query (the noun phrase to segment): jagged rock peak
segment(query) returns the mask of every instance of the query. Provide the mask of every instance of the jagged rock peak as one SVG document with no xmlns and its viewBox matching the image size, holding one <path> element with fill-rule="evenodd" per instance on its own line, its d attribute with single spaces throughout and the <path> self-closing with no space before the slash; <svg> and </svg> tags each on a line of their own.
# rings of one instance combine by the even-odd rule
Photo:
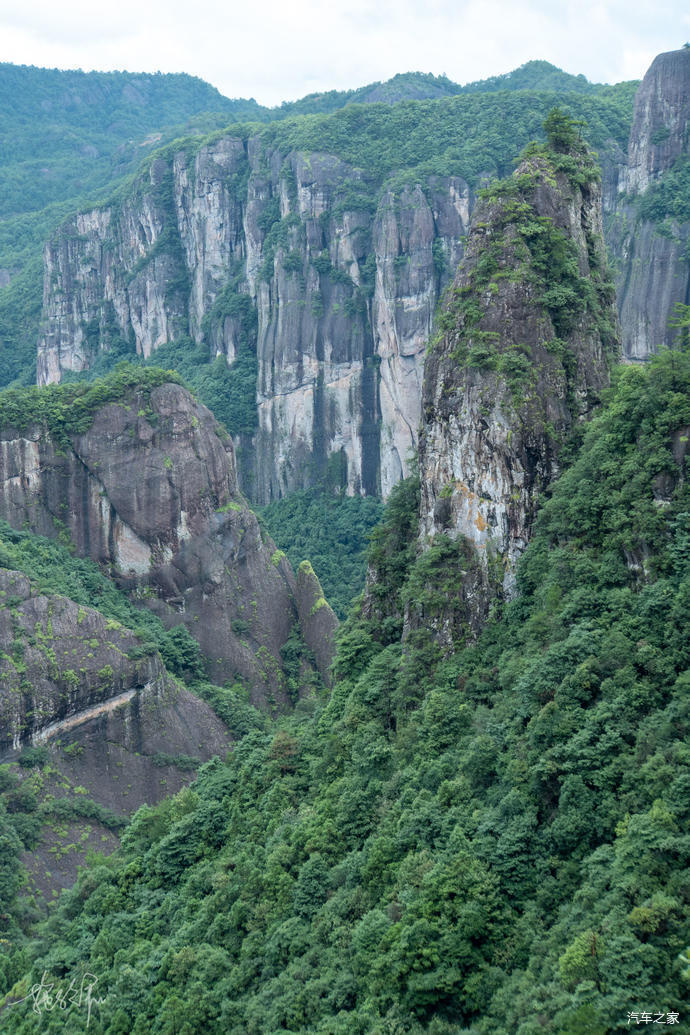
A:
<svg viewBox="0 0 690 1035">
<path fill-rule="evenodd" d="M 422 427 L 419 454 L 421 489 L 420 537 L 423 549 L 440 533 L 470 541 L 482 560 L 485 573 L 485 593 L 473 592 L 473 607 L 485 612 L 494 592 L 510 592 L 515 563 L 527 545 L 538 500 L 559 469 L 559 456 L 574 427 L 592 411 L 609 379 L 609 366 L 619 351 L 617 324 L 601 229 L 601 195 L 597 169 L 578 135 L 577 126 L 555 112 L 546 123 L 551 146 L 531 146 L 511 178 L 490 185 L 475 210 L 464 259 L 446 297 L 439 335 L 430 348 L 425 367 Z"/>
<path fill-rule="evenodd" d="M 660 54 L 654 60 L 637 91 L 628 154 L 628 167 L 622 179 L 621 189 L 633 193 L 642 192 L 672 166 L 681 155 L 687 152 L 690 117 L 690 46 L 679 50 Z"/>
<path fill-rule="evenodd" d="M 320 582 L 310 562 L 306 560 L 300 564 L 297 574 L 295 596 L 301 631 L 305 642 L 314 655 L 319 672 L 326 686 L 331 684 L 331 666 L 334 653 L 333 647 L 335 634 L 338 626 L 338 619 L 325 598 Z"/>
</svg>

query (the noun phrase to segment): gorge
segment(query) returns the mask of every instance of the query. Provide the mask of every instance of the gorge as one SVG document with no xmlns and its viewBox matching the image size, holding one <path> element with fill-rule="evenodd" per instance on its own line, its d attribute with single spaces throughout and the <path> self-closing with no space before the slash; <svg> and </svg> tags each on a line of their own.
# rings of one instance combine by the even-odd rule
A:
<svg viewBox="0 0 690 1035">
<path fill-rule="evenodd" d="M 686 181 L 690 48 L 659 56 L 636 91 L 566 78 L 559 95 L 519 76 L 554 76 L 538 62 L 477 90 L 420 77 L 427 99 L 405 99 L 403 76 L 338 111 L 309 113 L 166 143 L 113 196 L 68 217 L 46 242 L 37 388 L 13 384 L 0 397 L 0 1024 L 9 1033 L 38 1031 L 30 993 L 44 973 L 57 985 L 94 974 L 105 996 L 89 1021 L 73 1008 L 50 1016 L 51 1030 L 116 1035 L 295 1032 L 514 1035 L 609 1035 L 649 1006 L 683 1017 L 690 941 L 687 603 L 690 599 L 690 375 Z M 309 558 L 293 567 L 248 503 L 278 505 L 312 491 L 342 506 L 386 496 L 383 520 L 371 531 L 365 588 L 339 625 Z M 336 511 L 299 509 L 316 544 Z M 515 120 L 510 141 L 494 127 Z"/>
</svg>

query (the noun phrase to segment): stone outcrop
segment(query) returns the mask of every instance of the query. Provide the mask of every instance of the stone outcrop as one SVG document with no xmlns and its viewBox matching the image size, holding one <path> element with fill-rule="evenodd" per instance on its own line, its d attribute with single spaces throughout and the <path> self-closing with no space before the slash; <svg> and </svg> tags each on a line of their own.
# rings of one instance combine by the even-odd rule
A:
<svg viewBox="0 0 690 1035">
<path fill-rule="evenodd" d="M 22 573 L 0 568 L 0 762 L 11 765 L 41 752 L 41 763 L 50 762 L 38 781 L 28 780 L 45 816 L 37 840 L 25 857 L 31 894 L 50 896 L 58 888 L 72 885 L 88 851 L 112 850 L 117 845 L 112 814 L 127 817 L 144 803 L 152 805 L 191 782 L 196 766 L 215 755 L 224 756 L 232 744 L 232 735 L 206 703 L 169 677 L 158 654 L 115 621 L 59 595 L 40 593 Z M 12 771 L 23 777 L 32 770 L 13 766 Z M 69 828 L 56 835 L 55 817 L 60 827 Z"/>
<path fill-rule="evenodd" d="M 230 747 L 229 732 L 206 704 L 170 679 L 157 652 L 143 646 L 134 634 L 92 608 L 80 606 L 63 596 L 39 593 L 23 573 L 0 569 L 0 751 L 5 760 L 24 745 L 51 745 L 65 739 L 79 743 L 88 740 L 89 731 L 99 730 L 102 780 L 107 783 L 102 760 L 108 744 L 145 757 L 157 754 L 189 756 L 204 760 Z M 139 785 L 131 803 L 132 808 L 161 796 L 155 789 Z M 92 768 L 100 769 L 96 757 Z"/>
<path fill-rule="evenodd" d="M 64 372 L 86 369 L 102 350 L 134 351 L 149 357 L 164 342 L 188 340 L 233 364 L 243 349 L 257 352 L 257 433 L 243 437 L 239 477 L 244 493 L 260 504 L 321 480 L 353 493 L 387 493 L 408 470 L 419 427 L 423 356 L 440 295 L 458 267 L 475 197 L 462 177 L 424 175 L 415 183 L 391 185 L 329 153 L 285 150 L 261 134 L 248 138 L 229 135 L 160 152 L 130 190 L 115 202 L 78 214 L 66 222 L 46 246 L 42 330 L 38 353 L 38 383 L 59 382 Z M 690 302 L 690 224 L 667 219 L 663 225 L 640 220 L 638 199 L 687 158 L 690 49 L 659 55 L 638 90 L 627 158 L 611 140 L 602 149 L 607 241 L 614 263 L 624 358 L 640 361 L 675 337 L 667 322 L 676 302 Z"/>
<path fill-rule="evenodd" d="M 0 611 L 0 752 L 19 748 L 23 742 L 38 742 L 48 736 L 55 722 L 67 720 L 118 696 L 147 691 L 161 694 L 166 688 L 167 676 L 159 657 L 153 653 L 133 661 L 131 657 L 139 643 L 132 633 L 119 627 L 105 632 L 105 620 L 98 612 L 79 607 L 65 598 L 41 595 L 32 590 L 29 579 L 21 573 L 0 569 L 0 591 L 3 604 Z"/>
<path fill-rule="evenodd" d="M 617 269 L 616 282 L 624 355 L 630 361 L 645 361 L 660 345 L 673 346 L 677 332 L 668 326 L 675 302 L 690 303 L 690 262 L 687 255 L 690 242 L 690 222 L 678 220 L 671 215 L 655 221 L 643 219 L 638 205 L 646 192 L 655 190 L 665 177 L 689 159 L 690 111 L 690 47 L 656 56 L 637 92 L 627 158 L 620 171 L 616 196 L 608 198 L 607 239 Z"/>
<path fill-rule="evenodd" d="M 621 188 L 629 193 L 642 193 L 676 163 L 677 159 L 688 154 L 688 127 L 690 123 L 690 47 L 661 54 L 654 59 L 637 92 L 629 143 L 627 167 L 622 177 Z"/>
<path fill-rule="evenodd" d="M 330 669 L 333 659 L 333 643 L 338 624 L 338 619 L 325 598 L 319 581 L 309 561 L 303 561 L 298 568 L 295 591 L 295 598 L 302 636 L 315 658 L 318 671 L 327 687 L 332 684 L 332 675 Z"/>
<path fill-rule="evenodd" d="M 370 210 L 379 188 L 360 170 L 329 154 L 270 151 L 258 137 L 247 140 L 226 136 L 197 150 L 173 150 L 155 159 L 128 196 L 115 204 L 80 213 L 68 221 L 46 246 L 42 332 L 38 353 L 38 384 L 59 382 L 64 372 L 85 370 L 101 349 L 131 349 L 148 358 L 162 343 L 187 336 L 233 363 L 242 344 L 256 350 L 258 426 L 242 488 L 263 503 L 328 474 L 350 492 L 386 494 L 407 469 L 419 419 L 423 354 L 438 299 L 458 263 L 473 197 L 461 178 L 430 176 L 422 184 L 382 192 L 375 211 Z"/>
<path fill-rule="evenodd" d="M 218 682 L 240 678 L 249 686 L 254 704 L 284 706 L 289 703 L 281 670 L 280 650 L 297 619 L 292 570 L 270 541 L 264 541 L 257 520 L 239 492 L 232 444 L 209 412 L 178 384 L 163 384 L 148 390 L 135 386 L 121 399 L 96 408 L 88 430 L 61 440 L 44 424 L 36 423 L 20 430 L 6 426 L 0 430 L 0 515 L 15 527 L 50 536 L 66 533 L 80 555 L 100 563 L 132 597 L 158 614 L 168 627 L 184 624 L 208 657 L 210 675 Z"/>
<path fill-rule="evenodd" d="M 601 195 L 594 169 L 583 150 L 563 156 L 547 149 L 536 149 L 518 168 L 511 180 L 495 185 L 475 210 L 465 256 L 446 301 L 441 333 L 431 349 L 425 367 L 422 428 L 419 452 L 421 491 L 421 548 L 427 548 L 439 533 L 468 541 L 483 564 L 485 593 L 472 588 L 473 607 L 485 614 L 492 595 L 511 592 L 514 564 L 528 543 L 537 501 L 558 471 L 560 450 L 578 424 L 591 412 L 608 380 L 610 363 L 617 353 L 616 320 L 601 228 Z M 478 627 L 476 613 L 469 624 Z"/>
</svg>

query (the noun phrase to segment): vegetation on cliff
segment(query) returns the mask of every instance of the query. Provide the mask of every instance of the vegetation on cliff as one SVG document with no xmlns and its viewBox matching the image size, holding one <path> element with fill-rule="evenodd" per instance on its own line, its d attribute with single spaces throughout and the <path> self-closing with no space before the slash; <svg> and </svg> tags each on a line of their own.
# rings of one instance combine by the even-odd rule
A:
<svg viewBox="0 0 690 1035">
<path fill-rule="evenodd" d="M 690 160 L 682 155 L 659 180 L 651 185 L 637 200 L 637 209 L 640 219 L 662 224 L 667 221 L 679 224 L 690 222 Z M 673 229 L 668 225 L 667 232 Z"/>
<path fill-rule="evenodd" d="M 253 101 L 230 101 L 208 84 L 190 76 L 64 71 L 0 63 L 0 138 L 3 144 L 0 165 L 0 269 L 10 275 L 10 285 L 0 287 L 0 339 L 4 346 L 0 360 L 0 387 L 20 378 L 24 384 L 36 380 L 32 365 L 41 309 L 41 251 L 44 242 L 71 210 L 96 201 L 139 167 L 143 156 L 184 131 L 203 134 L 235 120 L 257 118 L 263 109 Z"/>
<path fill-rule="evenodd" d="M 144 401 L 155 387 L 168 383 L 182 384 L 181 378 L 173 371 L 166 371 L 156 367 L 142 367 L 126 363 L 122 363 L 106 377 L 98 380 L 52 386 L 8 389 L 0 394 L 0 426 L 22 433 L 34 426 L 46 427 L 57 442 L 65 441 L 66 436 L 87 432 L 97 410 L 108 403 L 121 401 L 126 393 L 136 389 Z"/>
<path fill-rule="evenodd" d="M 168 630 L 119 595 L 93 565 L 76 561 L 64 547 L 0 525 L 0 565 L 26 571 L 41 587 L 93 604 L 122 624 L 143 622 L 141 650 L 160 649 L 168 664 L 216 706 L 241 738 L 231 756 L 201 765 L 195 785 L 134 816 L 115 855 L 95 857 L 40 925 L 22 894 L 20 852 L 35 836 L 36 797 L 0 768 L 0 995 L 3 1031 L 248 1035 L 285 1031 L 332 1035 L 407 1032 L 411 1035 L 606 1035 L 625 1028 L 632 1011 L 684 1012 L 690 939 L 690 784 L 687 611 L 690 600 L 690 352 L 662 352 L 645 367 L 618 368 L 600 411 L 573 446 L 569 468 L 551 486 L 518 569 L 516 595 L 510 603 L 497 602 L 480 636 L 455 621 L 455 601 L 477 557 L 465 542 L 440 535 L 419 551 L 419 479 L 407 479 L 395 489 L 370 545 L 367 589 L 341 628 L 331 696 L 315 691 L 281 719 L 257 716 L 233 686 L 211 687 L 204 679 L 203 658 L 185 630 Z M 519 190 L 489 189 L 511 217 L 526 262 L 513 275 L 526 275 L 560 335 L 583 310 L 602 315 L 605 283 L 585 280 L 562 235 L 527 211 Z M 161 372 L 123 367 L 104 382 L 4 394 L 0 419 L 19 429 L 46 422 L 58 438 L 87 427 L 94 407 L 136 387 L 145 395 Z M 340 499 L 323 511 L 316 496 L 271 511 L 286 534 L 317 519 L 334 527 L 322 541 L 325 558 L 342 547 L 339 522 L 364 525 L 363 512 Z M 93 974 L 99 1000 L 88 1013 L 74 1002 L 37 1020 L 30 992 L 43 978 L 61 990 Z M 552 120 L 550 150 L 532 148 L 532 160 L 578 185 L 583 165 L 559 159 L 558 137 L 573 125 Z M 290 687 L 297 698 L 305 655 L 296 638 L 284 646 Z M 455 357 L 479 368 L 500 362 L 493 350 Z M 486 290 L 495 275 L 490 247 L 476 289 Z M 43 755 L 25 752 L 24 767 L 41 767 Z M 0 601 L 11 622 L 15 600 Z M 678 329 L 684 332 L 688 313 L 678 311 Z M 472 321 L 466 306 L 452 318 Z"/>
<path fill-rule="evenodd" d="M 534 138 L 543 136 L 542 124 L 548 112 L 557 104 L 571 117 L 586 119 L 590 144 L 602 149 L 613 140 L 621 146 L 627 144 L 635 84 L 620 84 L 590 95 L 537 91 L 503 91 L 469 94 L 438 101 L 405 101 L 390 107 L 382 104 L 349 106 L 328 116 L 310 116 L 273 123 L 261 131 L 261 141 L 286 153 L 291 150 L 332 153 L 379 180 L 393 175 L 395 184 L 421 181 L 431 174 L 461 176 L 475 186 L 482 174 L 506 175 L 511 169 L 516 152 Z"/>
<path fill-rule="evenodd" d="M 594 156 L 582 138 L 578 124 L 559 109 L 552 109 L 545 121 L 547 144 L 529 144 L 522 154 L 516 175 L 495 181 L 479 193 L 491 225 L 475 222 L 473 230 L 489 230 L 486 240 L 482 239 L 476 264 L 471 269 L 467 283 L 450 291 L 439 324 L 439 332 L 457 334 L 456 358 L 468 366 L 497 369 L 514 388 L 516 395 L 523 398 L 529 371 L 519 352 L 503 353 L 496 335 L 484 334 L 478 329 L 483 313 L 478 299 L 485 296 L 484 310 L 491 310 L 501 279 L 524 282 L 530 286 L 532 304 L 542 306 L 552 323 L 556 338 L 546 347 L 562 356 L 565 368 L 568 363 L 564 341 L 585 314 L 596 326 L 610 363 L 618 356 L 618 339 L 610 305 L 615 295 L 600 242 L 595 241 L 591 228 L 585 230 L 588 269 L 584 270 L 570 229 L 556 224 L 551 216 L 539 215 L 537 191 L 556 185 L 556 175 L 562 173 L 572 189 L 588 192 L 601 175 Z"/>
<path fill-rule="evenodd" d="M 587 119 L 591 144 L 606 152 L 612 142 L 625 147 L 632 114 L 634 84 L 584 89 L 579 77 L 567 76 L 550 67 L 543 69 L 532 68 L 489 83 L 484 91 L 479 82 L 454 96 L 430 91 L 437 99 L 400 100 L 396 103 L 354 103 L 365 98 L 342 93 L 332 105 L 325 95 L 272 111 L 245 109 L 227 100 L 222 122 L 211 121 L 206 130 L 233 122 L 232 133 L 245 139 L 255 136 L 267 154 L 271 150 L 328 153 L 349 161 L 362 175 L 341 185 L 338 203 L 372 212 L 383 185 L 397 189 L 406 183 L 425 182 L 429 175 L 461 175 L 474 186 L 485 175 L 504 175 L 510 168 L 515 151 L 539 134 L 545 114 L 557 102 L 575 116 Z M 34 365 L 41 304 L 40 250 L 43 242 L 72 210 L 103 200 L 106 193 L 131 189 L 130 177 L 143 152 L 131 139 L 144 124 L 145 104 L 125 104 L 105 144 L 89 121 L 121 101 L 125 81 L 116 89 L 107 83 L 99 85 L 82 74 L 84 89 L 103 103 L 83 107 L 85 123 L 71 124 L 75 111 L 61 112 L 69 125 L 55 154 L 56 167 L 49 176 L 24 165 L 23 151 L 38 146 L 38 136 L 28 145 L 22 136 L 17 145 L 17 162 L 10 158 L 0 171 L 30 199 L 35 182 L 37 194 L 28 211 L 17 208 L 0 215 L 0 269 L 10 271 L 10 285 L 0 288 L 0 339 L 7 345 L 0 363 L 0 386 L 17 379 L 28 384 L 35 378 Z M 164 117 L 156 102 L 150 112 L 160 120 L 153 128 L 184 124 L 185 83 L 173 83 L 174 77 L 149 77 L 153 84 L 132 84 L 139 91 L 153 90 L 157 100 L 167 81 L 171 79 L 171 115 Z M 165 151 L 185 150 L 193 156 L 210 138 L 194 128 Z M 149 165 L 153 147 L 170 142 L 171 134 L 165 131 L 144 149 Z M 47 87 L 41 84 L 23 100 L 39 103 Z M 427 95 L 397 84 L 403 98 Z M 9 120 L 8 137 L 17 129 L 8 104 L 4 117 Z M 269 121 L 236 122 L 238 116 Z M 127 144 L 122 154 L 111 154 L 123 143 Z M 90 161 L 97 171 L 89 179 Z M 196 104 L 200 97 L 190 91 Z"/>
<path fill-rule="evenodd" d="M 82 688 L 90 665 L 92 689 L 97 686 L 99 701 L 105 688 L 118 681 L 109 660 L 125 651 L 134 672 L 139 665 L 162 669 L 160 661 L 152 656 L 159 652 L 168 670 L 211 706 L 235 737 L 264 726 L 265 718 L 247 703 L 247 693 L 241 685 L 218 687 L 209 683 L 199 645 L 181 624 L 168 629 L 147 609 L 135 606 L 93 562 L 75 556 L 64 531 L 56 541 L 15 529 L 0 519 L 0 574 L 8 576 L 0 593 L 0 687 L 3 718 L 0 740 L 6 747 L 13 731 L 4 720 L 19 722 L 24 699 L 60 711 Z M 38 876 L 44 895 L 62 884 L 58 871 L 72 855 L 107 840 L 110 851 L 116 844 L 115 838 L 99 836 L 105 831 L 120 832 L 127 824 L 127 814 L 116 813 L 91 797 L 81 781 L 89 782 L 96 797 L 112 784 L 112 774 L 81 772 L 81 779 L 69 770 L 71 762 L 85 753 L 77 729 L 71 732 L 50 739 L 48 745 L 24 746 L 20 754 L 6 752 L 13 764 L 0 765 L 0 815 L 4 829 L 0 841 L 0 944 L 21 946 L 24 932 L 41 916 L 33 878 Z M 11 586 L 18 572 L 29 578 L 33 595 L 44 602 L 35 613 L 43 619 L 35 623 L 21 619 L 26 592 L 19 594 Z M 159 751 L 152 757 L 152 765 L 186 771 L 198 768 L 199 758 Z M 71 644 L 54 628 L 57 614 L 64 614 L 66 602 L 74 617 Z M 42 657 L 41 689 L 33 685 L 32 673 L 36 672 L 37 651 Z M 22 862 L 21 851 L 34 853 L 29 882 Z M 88 609 L 95 609 L 98 632 L 96 639 Z M 129 782 L 118 804 L 126 810 Z M 161 774 L 161 785 L 165 785 L 168 772 Z M 56 697 L 49 701 L 51 683 Z"/>
<path fill-rule="evenodd" d="M 151 74 L 143 73 L 66 71 L 0 63 L 0 131 L 5 144 L 0 172 L 0 218 L 40 210 L 51 203 L 72 198 L 105 186 L 113 177 L 137 167 L 143 152 L 161 140 L 161 135 L 203 113 L 214 112 L 223 119 L 215 125 L 256 117 L 260 107 L 252 101 L 231 101 L 206 82 L 185 74 Z"/>
<path fill-rule="evenodd" d="M 682 1011 L 686 997 L 681 954 L 690 941 L 687 881 L 689 808 L 686 608 L 690 597 L 690 504 L 686 455 L 690 413 L 690 356 L 665 352 L 644 369 L 621 369 L 602 413 L 591 422 L 578 458 L 555 486 L 518 571 L 519 593 L 473 645 L 441 650 L 432 625 L 400 644 L 401 610 L 435 586 L 439 603 L 446 588 L 429 577 L 435 559 L 416 555 L 416 489 L 404 482 L 393 495 L 371 557 L 379 606 L 358 608 L 342 630 L 332 698 L 244 738 L 228 761 L 203 766 L 194 788 L 153 809 L 142 809 L 125 833 L 121 852 L 92 866 L 60 903 L 32 949 L 33 973 L 14 986 L 11 999 L 22 998 L 44 970 L 60 983 L 88 969 L 106 1000 L 90 1020 L 94 1032 L 353 1032 L 393 1031 L 448 1033 L 466 1029 L 498 1035 L 611 1032 L 625 1026 L 628 1010 Z M 32 1031 L 30 1002 L 4 1009 L 6 1031 Z M 85 1031 L 86 1017 L 75 1010 L 51 1020 L 56 1030 Z M 4 959 L 7 986 L 21 976 L 27 956 Z"/>
</svg>

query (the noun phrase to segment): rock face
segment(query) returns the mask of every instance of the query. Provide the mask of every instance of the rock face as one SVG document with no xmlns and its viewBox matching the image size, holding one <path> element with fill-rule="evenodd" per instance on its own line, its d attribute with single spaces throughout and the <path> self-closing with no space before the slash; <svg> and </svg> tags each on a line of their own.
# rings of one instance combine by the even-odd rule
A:
<svg viewBox="0 0 690 1035">
<path fill-rule="evenodd" d="M 672 168 L 676 161 L 688 152 L 688 126 L 690 122 L 690 47 L 661 54 L 654 59 L 637 92 L 629 145 L 627 169 L 622 179 L 622 188 L 630 193 L 642 193 L 666 171 Z"/>
<path fill-rule="evenodd" d="M 297 620 L 292 571 L 269 539 L 264 543 L 258 522 L 239 493 L 232 445 L 208 411 L 178 384 L 163 384 L 148 390 L 134 387 L 123 399 L 97 407 L 87 431 L 61 439 L 39 422 L 19 432 L 11 427 L 0 428 L 0 513 L 9 523 L 50 537 L 66 531 L 80 555 L 101 563 L 130 594 L 157 613 L 168 626 L 184 624 L 208 657 L 211 676 L 218 682 L 241 677 L 251 689 L 252 703 L 287 705 L 279 651 Z"/>
<path fill-rule="evenodd" d="M 282 150 L 264 135 L 246 138 L 228 135 L 200 147 L 170 148 L 157 157 L 124 198 L 70 219 L 46 246 L 42 330 L 38 353 L 38 384 L 58 382 L 65 371 L 86 369 L 102 349 L 130 349 L 148 357 L 163 343 L 187 339 L 232 363 L 252 351 L 258 359 L 256 434 L 242 441 L 241 489 L 260 504 L 321 480 L 352 493 L 387 493 L 408 470 L 420 418 L 423 357 L 438 300 L 459 263 L 475 196 L 461 177 L 421 176 L 419 182 L 386 190 L 374 176 L 328 153 Z M 625 358 L 639 361 L 675 337 L 667 323 L 675 302 L 690 302 L 689 223 L 671 216 L 652 222 L 641 218 L 638 202 L 687 160 L 690 83 L 690 49 L 658 56 L 639 89 L 627 160 L 616 144 L 605 144 L 604 170 L 607 241 L 614 261 Z"/>
<path fill-rule="evenodd" d="M 0 659 L 0 752 L 19 747 L 22 742 L 37 742 L 48 737 L 54 722 L 69 719 L 102 705 L 110 699 L 145 691 L 161 693 L 165 688 L 166 674 L 159 657 L 153 655 L 134 661 L 128 657 L 138 645 L 133 634 L 121 628 L 104 633 L 105 620 L 97 612 L 82 608 L 65 598 L 39 595 L 32 591 L 29 580 L 20 573 L 0 569 L 0 590 L 4 605 L 0 611 L 0 645 L 3 653 Z"/>
<path fill-rule="evenodd" d="M 627 160 L 620 172 L 617 198 L 610 198 L 607 239 L 617 267 L 616 283 L 625 358 L 634 361 L 646 360 L 660 345 L 673 346 L 676 332 L 667 326 L 675 303 L 690 304 L 690 262 L 687 257 L 690 240 L 690 220 L 677 217 L 678 209 L 660 199 L 651 209 L 655 214 L 654 219 L 644 218 L 651 208 L 643 203 L 664 187 L 667 192 L 677 195 L 678 187 L 671 184 L 687 161 L 690 126 L 690 48 L 659 55 L 653 62 L 637 92 Z"/>
<path fill-rule="evenodd" d="M 419 452 L 421 490 L 420 541 L 424 549 L 441 533 L 468 541 L 483 563 L 485 592 L 472 588 L 472 606 L 482 619 L 492 595 L 511 592 L 514 564 L 528 543 L 537 501 L 557 472 L 560 449 L 577 424 L 591 411 L 608 379 L 609 364 L 617 352 L 616 321 L 601 229 L 601 192 L 591 163 L 582 149 L 568 155 L 536 147 L 510 180 L 494 185 L 475 210 L 465 256 L 446 301 L 440 337 L 432 346 L 425 367 L 422 428 Z M 477 628 L 477 613 L 469 624 Z"/>
<path fill-rule="evenodd" d="M 232 744 L 228 731 L 208 705 L 169 677 L 158 654 L 142 645 L 135 635 L 91 608 L 83 607 L 62 596 L 39 593 L 22 573 L 0 568 L 0 762 L 13 764 L 27 748 L 39 749 L 51 766 L 41 774 L 39 804 L 47 813 L 37 842 L 24 859 L 30 874 L 30 893 L 50 895 L 54 889 L 71 885 L 88 849 L 99 851 L 117 846 L 112 823 L 113 813 L 127 817 L 144 803 L 152 805 L 191 782 L 197 765 L 216 754 L 224 756 Z M 60 852 L 55 853 L 56 835 L 51 819 L 58 815 L 65 830 Z M 26 776 L 27 769 L 16 768 L 17 775 Z"/>
<path fill-rule="evenodd" d="M 363 172 L 329 154 L 269 151 L 257 136 L 248 140 L 227 136 L 196 151 L 174 150 L 158 158 L 124 201 L 73 216 L 46 247 L 42 332 L 38 354 L 38 384 L 58 382 L 65 371 L 83 371 L 103 349 L 128 347 L 147 357 L 162 343 L 188 336 L 233 363 L 242 344 L 257 351 L 258 428 L 243 488 L 264 503 L 326 474 L 352 493 L 386 493 L 407 470 L 419 420 L 423 354 L 438 299 L 458 263 L 473 198 L 461 178 L 431 176 L 421 184 L 383 193 L 373 214 L 370 207 L 377 188 Z"/>
<path fill-rule="evenodd" d="M 231 746 L 227 730 L 207 705 L 174 682 L 167 673 L 157 653 L 143 649 L 135 635 L 93 609 L 80 606 L 65 597 L 38 593 L 23 574 L 0 568 L 0 589 L 4 606 L 0 611 L 0 757 L 8 757 L 23 745 L 51 745 L 60 738 L 87 742 L 89 733 L 99 732 L 101 765 L 111 746 L 146 757 L 157 754 L 194 756 L 202 760 Z M 162 795 L 143 780 L 129 803 L 133 809 L 146 800 L 153 801 Z M 122 807 L 122 801 L 108 800 L 108 804 Z"/>
</svg>

